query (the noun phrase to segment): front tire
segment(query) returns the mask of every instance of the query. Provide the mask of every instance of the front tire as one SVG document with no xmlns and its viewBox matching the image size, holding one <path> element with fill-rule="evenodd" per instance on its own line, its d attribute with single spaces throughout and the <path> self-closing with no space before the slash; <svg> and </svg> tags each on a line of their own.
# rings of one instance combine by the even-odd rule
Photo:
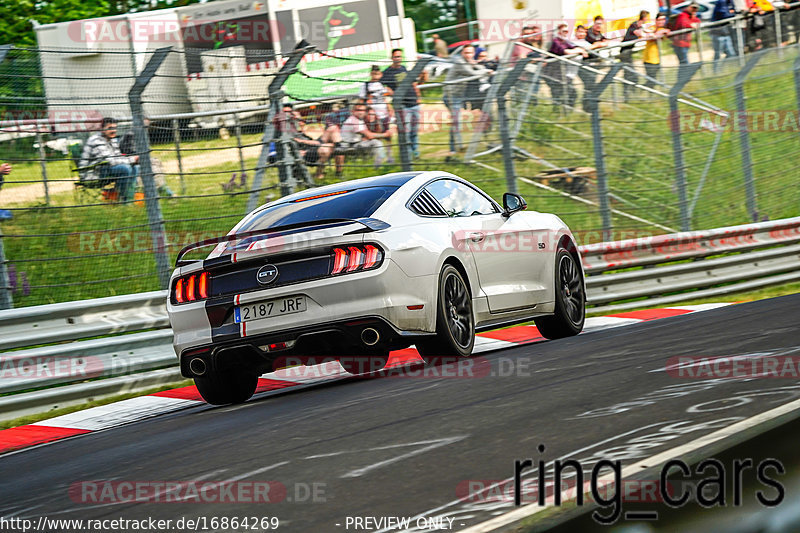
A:
<svg viewBox="0 0 800 533">
<path fill-rule="evenodd" d="M 194 378 L 195 384 L 200 394 L 207 403 L 214 405 L 236 404 L 245 402 L 254 394 L 258 383 L 258 376 L 253 372 L 249 372 L 242 369 L 212 372 L 206 376 L 199 376 Z"/>
<path fill-rule="evenodd" d="M 443 268 L 439 278 L 439 283 L 436 314 L 437 318 L 436 339 L 423 341 L 416 345 L 418 351 L 425 361 L 430 362 L 431 357 L 442 356 L 456 356 L 467 357 L 471 355 L 474 346 L 475 336 L 475 328 L 472 301 L 467 285 L 458 269 L 448 264 Z"/>
<path fill-rule="evenodd" d="M 556 253 L 555 268 L 555 310 L 553 315 L 533 319 L 540 334 L 546 338 L 552 340 L 576 335 L 582 331 L 585 318 L 585 288 L 582 269 L 575 259 L 564 247 L 560 246 Z"/>
</svg>

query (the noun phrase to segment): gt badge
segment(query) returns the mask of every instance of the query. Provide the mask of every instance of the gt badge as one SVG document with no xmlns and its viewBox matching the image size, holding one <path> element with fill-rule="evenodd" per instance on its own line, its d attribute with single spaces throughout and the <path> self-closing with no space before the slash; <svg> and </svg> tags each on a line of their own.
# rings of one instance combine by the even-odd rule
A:
<svg viewBox="0 0 800 533">
<path fill-rule="evenodd" d="M 266 285 L 270 284 L 276 280 L 278 276 L 278 269 L 275 265 L 267 264 L 260 268 L 257 273 L 256 276 L 258 283 L 262 285 Z"/>
</svg>

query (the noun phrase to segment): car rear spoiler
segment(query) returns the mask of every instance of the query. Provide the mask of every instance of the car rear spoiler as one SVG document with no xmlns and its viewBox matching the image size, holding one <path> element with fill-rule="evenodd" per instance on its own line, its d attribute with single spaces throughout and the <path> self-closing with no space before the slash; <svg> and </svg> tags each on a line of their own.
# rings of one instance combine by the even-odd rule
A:
<svg viewBox="0 0 800 533">
<path fill-rule="evenodd" d="M 347 235 L 372 232 L 390 228 L 389 224 L 380 220 L 372 218 L 359 218 L 357 219 L 323 219 L 292 224 L 288 224 L 269 228 L 227 235 L 196 242 L 183 247 L 178 253 L 175 263 L 176 267 L 191 264 L 197 260 L 182 260 L 188 252 L 199 248 L 242 239 L 255 236 L 292 233 L 299 229 L 308 230 L 313 228 L 330 227 L 355 223 L 361 224 L 364 228 L 344 233 Z"/>
</svg>

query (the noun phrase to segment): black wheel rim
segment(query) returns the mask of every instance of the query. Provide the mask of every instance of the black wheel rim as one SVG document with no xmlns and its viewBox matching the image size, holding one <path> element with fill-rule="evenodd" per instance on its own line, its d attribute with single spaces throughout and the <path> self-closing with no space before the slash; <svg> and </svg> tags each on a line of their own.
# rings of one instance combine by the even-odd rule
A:
<svg viewBox="0 0 800 533">
<path fill-rule="evenodd" d="M 574 260 L 570 255 L 563 255 L 559 264 L 559 272 L 560 286 L 565 312 L 570 321 L 574 324 L 580 324 L 583 319 L 585 298 L 582 277 Z"/>
<path fill-rule="evenodd" d="M 462 280 L 456 275 L 451 273 L 445 278 L 443 305 L 448 327 L 454 340 L 460 347 L 465 348 L 469 347 L 473 337 L 472 328 L 472 320 L 470 300 L 466 287 Z"/>
</svg>

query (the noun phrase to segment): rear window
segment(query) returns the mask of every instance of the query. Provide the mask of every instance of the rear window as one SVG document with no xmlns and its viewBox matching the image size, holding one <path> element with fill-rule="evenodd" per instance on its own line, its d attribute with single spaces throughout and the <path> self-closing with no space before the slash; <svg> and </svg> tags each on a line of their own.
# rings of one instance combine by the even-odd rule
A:
<svg viewBox="0 0 800 533">
<path fill-rule="evenodd" d="M 281 203 L 257 212 L 238 229 L 237 233 L 252 231 L 293 224 L 329 219 L 353 219 L 370 217 L 398 188 L 385 186 L 363 188 L 346 191 L 340 191 L 318 196 L 311 194 L 307 197 L 292 201 Z"/>
</svg>

